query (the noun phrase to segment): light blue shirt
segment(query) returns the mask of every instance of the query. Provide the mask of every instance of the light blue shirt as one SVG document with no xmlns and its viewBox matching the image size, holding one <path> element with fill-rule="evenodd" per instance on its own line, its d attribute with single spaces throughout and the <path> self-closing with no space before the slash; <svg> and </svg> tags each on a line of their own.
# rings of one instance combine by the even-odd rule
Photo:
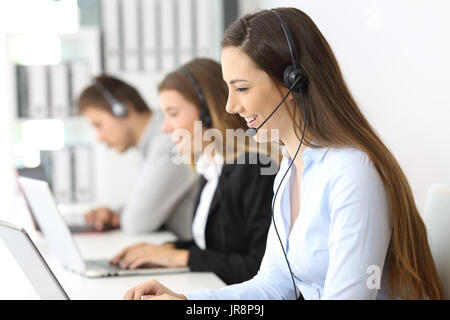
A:
<svg viewBox="0 0 450 320">
<path fill-rule="evenodd" d="M 295 179 L 290 170 L 283 181 L 274 204 L 274 219 L 289 260 L 297 287 L 305 299 L 380 299 L 387 298 L 386 282 L 389 268 L 384 266 L 391 233 L 391 211 L 387 193 L 381 179 L 368 156 L 360 150 L 348 148 L 315 148 L 307 147 L 301 155 L 305 166 L 303 171 L 300 192 L 300 211 L 290 234 L 290 179 Z M 266 249 L 259 271 L 253 278 L 243 283 L 232 285 L 216 290 L 205 290 L 186 292 L 185 296 L 190 299 L 295 299 L 293 284 L 279 241 L 272 223 L 269 230 Z M 283 149 L 283 161 L 274 183 L 274 193 L 291 160 L 288 154 Z"/>
</svg>

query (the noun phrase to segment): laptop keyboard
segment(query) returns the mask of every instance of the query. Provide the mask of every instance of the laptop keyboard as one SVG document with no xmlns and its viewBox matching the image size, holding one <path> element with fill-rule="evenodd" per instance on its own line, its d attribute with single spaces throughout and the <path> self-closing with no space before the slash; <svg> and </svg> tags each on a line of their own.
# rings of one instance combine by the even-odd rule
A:
<svg viewBox="0 0 450 320">
<path fill-rule="evenodd" d="M 85 262 L 87 269 L 101 269 L 109 271 L 116 271 L 120 269 L 118 266 L 110 264 L 109 261 L 105 260 L 87 260 L 89 261 L 85 261 Z"/>
<path fill-rule="evenodd" d="M 95 269 L 99 270 L 99 269 L 107 271 L 110 271 L 125 270 L 115 265 L 111 265 L 108 260 L 87 260 L 89 261 L 85 261 L 85 262 L 87 269 Z M 154 264 L 146 264 L 140 267 L 141 268 L 164 268 L 163 266 Z"/>
</svg>

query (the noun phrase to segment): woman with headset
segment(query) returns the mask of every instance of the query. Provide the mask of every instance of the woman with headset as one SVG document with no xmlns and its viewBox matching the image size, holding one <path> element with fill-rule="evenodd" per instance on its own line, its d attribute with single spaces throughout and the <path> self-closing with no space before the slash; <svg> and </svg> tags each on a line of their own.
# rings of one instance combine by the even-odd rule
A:
<svg viewBox="0 0 450 320">
<path fill-rule="evenodd" d="M 237 283 L 250 279 L 258 270 L 265 248 L 267 233 L 270 225 L 272 188 L 277 165 L 271 174 L 264 174 L 268 166 L 272 164 L 267 156 L 250 152 L 249 144 L 226 133 L 227 129 L 241 129 L 243 135 L 246 128 L 245 121 L 237 115 L 228 114 L 225 110 L 228 89 L 222 77 L 221 65 L 211 59 L 194 59 L 179 69 L 167 75 L 159 85 L 160 103 L 164 116 L 162 130 L 171 134 L 177 150 L 192 166 L 201 175 L 201 179 L 192 226 L 193 239 L 189 241 L 178 241 L 161 245 L 142 243 L 126 248 L 110 261 L 124 268 L 135 268 L 148 264 L 153 264 L 171 267 L 189 267 L 191 271 L 207 271 L 214 272 L 227 284 Z"/>
<path fill-rule="evenodd" d="M 139 299 L 144 295 L 159 299 L 290 299 L 301 297 L 308 299 L 374 299 L 393 298 L 416 299 L 441 299 L 444 294 L 429 247 L 426 230 L 415 203 L 409 184 L 396 159 L 382 142 L 361 112 L 346 85 L 335 57 L 329 45 L 312 20 L 304 13 L 294 8 L 280 8 L 247 15 L 229 25 L 222 42 L 222 65 L 224 78 L 230 88 L 226 111 L 243 116 L 256 139 L 260 139 L 260 129 L 277 129 L 284 148 L 284 157 L 274 184 L 273 220 L 269 232 L 266 250 L 259 272 L 251 280 L 217 290 L 203 290 L 177 294 L 155 281 L 146 282 L 131 289 L 125 294 L 125 299 Z"/>
</svg>

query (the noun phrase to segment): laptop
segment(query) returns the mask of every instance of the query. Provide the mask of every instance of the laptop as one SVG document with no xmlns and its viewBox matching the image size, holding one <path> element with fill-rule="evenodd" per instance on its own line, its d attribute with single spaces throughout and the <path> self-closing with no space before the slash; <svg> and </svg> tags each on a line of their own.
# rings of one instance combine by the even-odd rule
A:
<svg viewBox="0 0 450 320">
<path fill-rule="evenodd" d="M 68 269 L 88 277 L 117 276 L 139 274 L 151 274 L 174 273 L 185 272 L 190 271 L 188 267 L 173 268 L 163 267 L 155 265 L 147 265 L 144 267 L 131 270 L 129 269 L 122 269 L 115 265 L 111 265 L 108 260 L 83 260 L 81 255 L 72 235 L 60 213 L 53 196 L 46 182 L 23 177 L 19 177 L 19 182 L 27 198 L 44 235 L 48 242 L 51 249 L 64 266 Z"/>
<path fill-rule="evenodd" d="M 0 220 L 0 236 L 11 253 L 28 279 L 38 295 L 45 300 L 70 300 L 68 296 L 59 282 L 33 242 L 24 229 L 20 227 Z"/>
<path fill-rule="evenodd" d="M 67 213 L 63 215 L 65 221 L 70 231 L 73 233 L 96 232 L 95 226 L 85 223 L 83 215 L 79 213 Z M 47 182 L 43 168 L 39 166 L 35 168 L 18 168 L 17 173 L 19 177 L 24 177 L 36 180 Z M 24 198 L 30 214 L 34 226 L 37 231 L 41 231 L 38 222 L 37 222 L 33 211 L 29 203 L 26 195 L 24 193 Z M 19 184 L 19 189 L 22 189 L 20 183 Z"/>
</svg>

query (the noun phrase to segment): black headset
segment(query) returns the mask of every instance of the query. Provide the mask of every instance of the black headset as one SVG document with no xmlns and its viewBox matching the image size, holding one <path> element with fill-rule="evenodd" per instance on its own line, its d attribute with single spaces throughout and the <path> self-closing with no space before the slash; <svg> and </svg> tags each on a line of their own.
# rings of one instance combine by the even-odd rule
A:
<svg viewBox="0 0 450 320">
<path fill-rule="evenodd" d="M 95 79 L 94 84 L 97 89 L 107 101 L 111 108 L 111 111 L 113 115 L 119 118 L 122 118 L 127 116 L 128 114 L 128 110 L 126 106 L 122 103 L 117 100 L 111 93 L 100 81 L 96 80 Z"/>
<path fill-rule="evenodd" d="M 212 119 L 210 114 L 208 105 L 205 98 L 202 90 L 199 84 L 196 80 L 192 73 L 188 71 L 184 66 L 179 69 L 188 77 L 190 81 L 193 85 L 198 97 L 201 102 L 201 111 L 200 118 L 202 125 L 209 129 L 212 128 Z M 228 252 L 226 239 L 225 235 L 225 231 L 226 227 L 223 220 L 223 216 L 220 216 L 220 222 L 221 228 L 220 233 L 221 249 L 226 253 Z M 213 199 L 216 193 L 220 194 L 220 181 L 219 181 L 213 197 Z M 218 178 L 220 179 L 220 174 Z"/>
<path fill-rule="evenodd" d="M 299 93 L 301 98 L 304 117 L 303 118 L 303 126 L 302 135 L 297 150 L 281 180 L 276 190 L 272 203 L 272 221 L 282 249 L 291 277 L 294 289 L 296 299 L 303 299 L 301 292 L 299 292 L 300 296 L 297 295 L 297 288 L 295 283 L 294 276 L 289 263 L 285 249 L 276 226 L 273 213 L 275 201 L 280 188 L 283 181 L 289 171 L 297 156 L 303 142 L 306 126 L 306 109 L 304 103 L 303 91 L 304 91 L 308 84 L 308 77 L 297 61 L 296 47 L 289 29 L 287 25 L 278 12 L 272 9 L 279 19 L 288 45 L 291 57 L 292 63 L 284 70 L 283 79 L 284 84 L 289 90 L 281 102 L 272 113 L 269 117 L 280 107 L 291 91 Z M 268 120 L 267 117 L 264 122 Z"/>
<path fill-rule="evenodd" d="M 201 109 L 200 120 L 202 121 L 202 125 L 203 125 L 207 128 L 212 128 L 212 118 L 210 112 L 209 113 L 209 108 L 202 90 L 199 84 L 196 80 L 192 73 L 188 71 L 185 67 L 180 68 L 180 69 L 188 78 L 192 84 L 200 101 L 201 101 Z"/>
<path fill-rule="evenodd" d="M 283 30 L 289 49 L 291 57 L 292 64 L 287 67 L 284 71 L 283 78 L 284 85 L 289 89 L 295 92 L 302 92 L 308 83 L 308 78 L 306 74 L 297 61 L 297 54 L 296 47 L 289 29 L 286 23 L 281 16 L 276 10 L 271 10 L 276 14 L 280 21 L 281 26 Z"/>
<path fill-rule="evenodd" d="M 308 84 L 308 78 L 306 74 L 297 61 L 297 56 L 295 44 L 289 29 L 287 25 L 280 15 L 277 11 L 272 9 L 271 11 L 275 13 L 279 19 L 284 34 L 289 48 L 292 64 L 286 67 L 283 74 L 283 82 L 286 87 L 288 91 L 285 95 L 281 101 L 259 126 L 255 128 L 251 127 L 246 132 L 246 136 L 255 136 L 257 132 L 274 114 L 283 104 L 285 100 L 291 92 L 300 93 L 303 101 L 303 92 Z"/>
</svg>

